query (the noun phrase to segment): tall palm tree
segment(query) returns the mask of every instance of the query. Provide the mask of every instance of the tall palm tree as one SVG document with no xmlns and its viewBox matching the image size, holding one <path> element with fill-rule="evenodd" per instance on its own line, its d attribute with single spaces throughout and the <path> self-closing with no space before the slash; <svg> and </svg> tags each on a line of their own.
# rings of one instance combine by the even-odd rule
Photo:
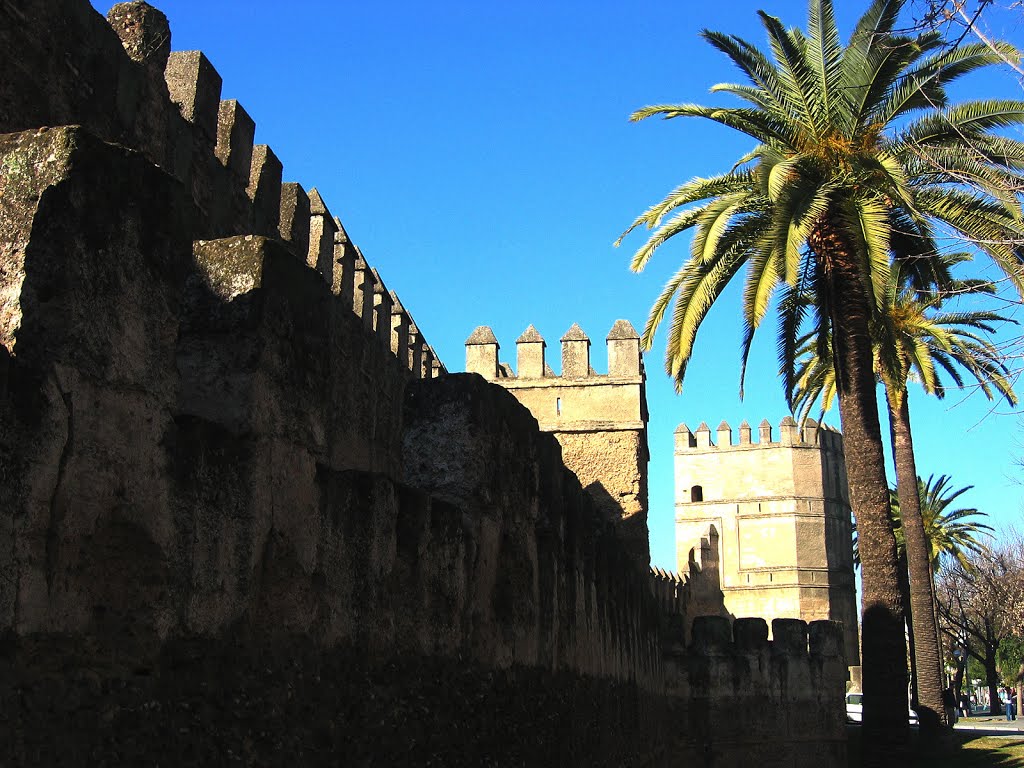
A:
<svg viewBox="0 0 1024 768">
<path fill-rule="evenodd" d="M 812 286 L 834 339 L 834 358 L 851 500 L 858 522 L 863 579 L 864 733 L 868 764 L 883 764 L 906 742 L 906 649 L 872 362 L 871 318 L 884 302 L 894 218 L 901 218 L 911 230 L 926 235 L 937 222 L 977 242 L 1021 290 L 1024 283 L 1020 260 L 1004 235 L 1022 233 L 1012 170 L 1024 166 L 1024 144 L 992 135 L 992 129 L 1024 122 L 1024 102 L 998 100 L 948 106 L 945 85 L 961 76 L 1002 59 L 985 45 L 963 45 L 943 51 L 939 34 L 899 35 L 892 32 L 904 0 L 875 0 L 860 20 L 846 46 L 841 43 L 830 0 L 811 0 L 807 33 L 785 29 L 778 19 L 760 12 L 772 56 L 737 37 L 705 30 L 703 37 L 730 58 L 750 82 L 713 87 L 744 100 L 748 106 L 720 108 L 689 104 L 644 107 L 631 119 L 697 117 L 713 120 L 750 136 L 757 144 L 728 173 L 686 182 L 638 217 L 622 237 L 641 225 L 655 231 L 633 256 L 632 269 L 642 270 L 661 243 L 692 229 L 691 254 L 654 303 L 642 337 L 646 349 L 674 300 L 665 369 L 681 384 L 698 330 L 712 304 L 744 265 L 748 266 L 743 306 L 746 332 L 742 347 L 744 361 L 754 332 L 769 310 L 774 289 L 780 284 Z M 1002 55 L 1015 55 L 1012 47 L 996 44 Z"/>
<path fill-rule="evenodd" d="M 883 382 L 889 411 L 890 435 L 897 476 L 897 494 L 905 500 L 901 515 L 894 515 L 901 567 L 899 573 L 907 622 L 910 628 L 913 701 L 919 710 L 922 733 L 926 735 L 948 723 L 942 700 L 942 654 L 935 611 L 935 598 L 928 530 L 918 499 L 918 478 L 911 431 L 907 383 L 914 378 L 928 393 L 942 397 L 947 388 L 939 372 L 946 372 L 958 388 L 965 385 L 957 367 L 967 371 L 990 400 L 997 391 L 1013 406 L 1018 401 L 1009 382 L 1009 373 L 996 348 L 984 335 L 994 331 L 993 323 L 1007 320 L 996 313 L 984 311 L 941 312 L 942 301 L 972 293 L 992 293 L 992 286 L 987 282 L 952 279 L 951 268 L 965 260 L 965 254 L 944 254 L 931 261 L 932 270 L 923 275 L 908 258 L 895 259 L 889 274 L 898 287 L 887 292 L 888 302 L 873 324 L 876 375 Z M 800 355 L 793 403 L 804 417 L 820 396 L 823 409 L 829 405 L 836 389 L 829 339 L 817 344 L 818 328 L 801 337 L 798 347 Z M 921 284 L 923 280 L 939 285 Z"/>
<path fill-rule="evenodd" d="M 925 308 L 942 300 L 934 295 L 924 300 L 908 300 L 902 303 L 903 312 L 891 315 L 888 335 L 895 341 L 890 347 L 898 364 L 897 373 L 907 372 L 902 378 L 884 377 L 898 495 L 903 501 L 898 510 L 907 563 L 910 603 L 908 616 L 913 640 L 914 677 L 923 734 L 938 720 L 947 724 L 944 708 L 935 709 L 941 702 L 943 658 L 936 609 L 932 539 L 918 487 L 919 483 L 911 428 L 907 382 L 912 370 L 926 391 L 941 397 L 946 390 L 937 378 L 936 364 L 947 371 L 959 386 L 964 386 L 953 363 L 968 371 L 990 399 L 997 391 L 1013 406 L 1018 401 L 1009 383 L 1008 372 L 997 351 L 979 332 L 992 332 L 989 323 L 1000 318 L 993 313 L 977 312 L 926 315 Z"/>
</svg>

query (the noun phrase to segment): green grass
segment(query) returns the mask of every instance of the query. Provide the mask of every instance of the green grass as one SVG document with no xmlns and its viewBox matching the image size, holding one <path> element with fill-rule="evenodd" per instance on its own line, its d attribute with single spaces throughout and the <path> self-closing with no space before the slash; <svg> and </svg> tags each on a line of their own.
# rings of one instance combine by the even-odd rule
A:
<svg viewBox="0 0 1024 768">
<path fill-rule="evenodd" d="M 1024 768 L 1024 733 L 1013 733 L 995 736 L 979 731 L 955 731 L 954 735 L 955 749 L 948 754 L 938 755 L 916 743 L 916 732 L 912 739 L 912 754 L 905 764 L 906 768 Z M 860 727 L 852 727 L 848 729 L 849 739 L 849 764 L 852 768 L 861 765 Z"/>
<path fill-rule="evenodd" d="M 960 750 L 948 764 L 965 768 L 970 768 L 983 766 L 1018 767 L 1024 766 L 1024 735 L 1020 734 L 1008 736 L 972 736 L 967 732 L 958 732 L 956 735 L 961 744 Z M 934 761 L 931 765 L 937 765 Z"/>
</svg>

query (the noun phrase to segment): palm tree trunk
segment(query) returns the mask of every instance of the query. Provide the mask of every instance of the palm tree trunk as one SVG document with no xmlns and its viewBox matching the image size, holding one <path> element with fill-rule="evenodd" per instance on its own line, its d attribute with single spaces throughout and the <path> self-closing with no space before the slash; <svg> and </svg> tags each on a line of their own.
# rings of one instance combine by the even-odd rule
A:
<svg viewBox="0 0 1024 768">
<path fill-rule="evenodd" d="M 935 611 L 933 574 L 929 543 L 925 531 L 921 512 L 907 392 L 892 392 L 887 388 L 886 397 L 889 408 L 891 432 L 902 528 L 904 536 L 910 586 L 910 610 L 917 683 L 920 731 L 922 738 L 928 741 L 937 739 L 951 745 L 950 723 L 942 700 L 943 674 Z"/>
<path fill-rule="evenodd" d="M 919 706 L 914 640 L 912 625 L 910 587 L 906 556 L 905 551 L 899 554 L 898 564 L 901 598 L 904 606 L 905 624 L 907 633 L 908 653 L 908 658 L 910 666 L 910 693 L 911 707 L 915 709 Z"/>
<path fill-rule="evenodd" d="M 844 234 L 841 218 L 837 211 L 825 216 L 808 241 L 826 285 L 828 310 L 831 321 L 837 384 L 851 506 L 857 521 L 862 574 L 862 607 L 863 725 L 864 762 L 866 766 L 900 765 L 909 737 L 907 710 L 907 659 L 902 602 L 899 588 L 896 541 L 890 523 L 890 508 L 873 369 L 872 343 L 869 332 L 870 308 L 854 250 Z"/>
</svg>

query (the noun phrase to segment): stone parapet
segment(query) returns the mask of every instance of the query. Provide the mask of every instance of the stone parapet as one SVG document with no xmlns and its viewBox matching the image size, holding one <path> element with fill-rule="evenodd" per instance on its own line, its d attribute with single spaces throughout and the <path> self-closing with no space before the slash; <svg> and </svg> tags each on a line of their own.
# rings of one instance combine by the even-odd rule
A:
<svg viewBox="0 0 1024 768">
<path fill-rule="evenodd" d="M 676 674 L 680 691 L 685 691 L 689 702 L 688 725 L 711 764 L 724 766 L 769 765 L 801 766 L 844 765 L 846 760 L 845 710 L 833 704 L 845 695 L 846 663 L 843 653 L 843 631 L 836 622 L 777 619 L 771 623 L 773 640 L 769 640 L 768 624 L 761 618 L 746 618 L 700 617 L 693 623 L 693 639 L 685 654 L 676 654 L 669 674 Z"/>
<path fill-rule="evenodd" d="M 373 318 L 373 272 L 364 259 L 354 264 L 348 236 L 316 188 L 308 192 L 295 182 L 282 183 L 282 165 L 269 147 L 255 144 L 256 123 L 237 99 L 222 100 L 222 79 L 212 62 L 200 51 L 172 51 L 170 27 L 164 15 L 144 2 L 121 3 L 111 8 L 106 21 L 84 3 L 41 0 L 26 7 L 6 0 L 0 4 L 0 71 L 4 72 L 4 88 L 0 89 L 0 134 L 46 126 L 79 125 L 101 139 L 131 147 L 186 185 L 197 211 L 188 228 L 193 240 L 210 240 L 257 234 L 281 239 L 294 256 L 320 274 L 325 283 L 363 318 L 363 292 L 370 307 L 367 328 L 375 332 L 383 326 Z M 411 375 L 418 378 L 444 372 L 444 366 L 423 366 L 421 356 L 406 363 Z M 384 330 L 379 331 L 384 343 L 391 345 Z"/>
<path fill-rule="evenodd" d="M 694 432 L 683 422 L 675 429 L 675 444 L 677 452 L 692 451 L 748 449 L 748 450 L 767 449 L 781 445 L 798 446 L 811 446 L 842 454 L 842 437 L 838 430 L 824 423 L 818 424 L 814 419 L 807 419 L 799 426 L 791 416 L 785 416 L 779 424 L 779 439 L 773 439 L 773 426 L 766 420 L 761 420 L 758 429 L 758 440 L 752 440 L 752 429 L 745 420 L 739 425 L 739 441 L 734 443 L 732 426 L 723 420 L 715 430 L 715 440 L 711 439 L 711 429 L 703 421 Z"/>
</svg>

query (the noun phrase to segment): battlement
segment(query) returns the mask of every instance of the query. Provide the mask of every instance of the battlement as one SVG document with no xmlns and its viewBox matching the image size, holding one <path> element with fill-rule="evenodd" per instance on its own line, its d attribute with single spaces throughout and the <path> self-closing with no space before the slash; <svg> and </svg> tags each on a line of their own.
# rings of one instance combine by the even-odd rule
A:
<svg viewBox="0 0 1024 768">
<path fill-rule="evenodd" d="M 40 2 L 21 21 L 40 21 L 50 32 L 46 40 L 0 34 L 0 43 L 24 60 L 50 61 L 53 69 L 45 75 L 54 88 L 38 89 L 32 77 L 10 78 L 11 87 L 0 98 L 0 134 L 32 130 L 42 125 L 80 125 L 103 140 L 131 147 L 185 185 L 197 209 L 192 224 L 193 239 L 200 242 L 253 235 L 281 240 L 292 255 L 317 272 L 340 302 L 360 317 L 369 333 L 376 334 L 416 378 L 428 378 L 447 372 L 409 314 L 386 289 L 315 187 L 307 192 L 300 184 L 283 181 L 283 165 L 269 146 L 255 143 L 256 122 L 236 99 L 222 99 L 222 77 L 202 51 L 171 51 L 171 29 L 164 14 L 143 1 L 115 4 L 105 19 L 94 12 L 70 13 Z M 88 53 L 79 43 L 83 39 L 98 43 Z M 0 336 L 8 340 L 16 329 L 0 327 Z M 51 50 L 67 52 L 55 61 Z"/>
<path fill-rule="evenodd" d="M 588 382 L 597 382 L 610 379 L 643 379 L 644 373 L 638 333 L 629 321 L 622 319 L 615 321 L 606 338 L 608 358 L 608 375 L 598 374 L 590 364 L 591 339 L 575 322 L 560 339 L 562 375 L 557 377 L 545 361 L 546 342 L 534 326 L 530 324 L 516 342 L 517 353 L 516 372 L 507 364 L 499 362 L 500 344 L 489 326 L 478 326 L 466 341 L 466 372 L 478 373 L 488 380 L 511 379 L 524 383 L 538 379 L 537 386 L 556 386 L 563 381 L 573 386 Z"/>
<path fill-rule="evenodd" d="M 771 657 L 785 657 L 799 661 L 843 659 L 843 637 L 841 623 L 829 620 L 817 620 L 809 623 L 799 619 L 787 618 L 775 619 L 771 621 L 772 639 L 768 640 L 768 622 L 762 618 L 739 618 L 734 621 L 718 616 L 700 616 L 694 622 L 690 651 L 699 657 L 718 657 L 734 655 L 765 654 Z"/>
<path fill-rule="evenodd" d="M 773 427 L 767 419 L 761 421 L 758 428 L 758 440 L 754 440 L 751 426 L 745 419 L 739 426 L 739 442 L 734 444 L 732 428 L 726 421 L 722 421 L 716 429 L 713 442 L 710 427 L 703 421 L 695 432 L 691 432 L 685 423 L 681 423 L 675 431 L 675 449 L 677 453 L 690 452 L 760 449 L 776 448 L 783 446 L 815 447 L 830 452 L 842 453 L 842 437 L 840 432 L 826 424 L 808 418 L 800 425 L 789 415 L 781 420 L 778 428 L 779 440 L 773 439 Z"/>
<path fill-rule="evenodd" d="M 690 641 L 693 621 L 700 616 L 726 616 L 721 588 L 719 554 L 719 535 L 715 525 L 710 525 L 697 547 L 691 548 L 684 572 L 675 572 L 652 566 L 650 570 L 650 582 L 651 590 L 660 608 L 669 644 Z"/>
<path fill-rule="evenodd" d="M 844 710 L 832 702 L 842 701 L 847 674 L 843 646 L 843 628 L 838 622 L 827 620 L 774 619 L 771 623 L 772 640 L 768 639 L 768 624 L 763 618 L 736 618 L 708 616 L 695 619 L 691 639 L 685 653 L 677 652 L 675 661 L 669 663 L 670 671 L 678 670 L 679 689 L 690 696 L 689 726 L 705 751 L 713 753 L 716 765 L 749 765 L 753 756 L 779 755 L 772 763 L 799 766 L 846 764 Z"/>
</svg>

